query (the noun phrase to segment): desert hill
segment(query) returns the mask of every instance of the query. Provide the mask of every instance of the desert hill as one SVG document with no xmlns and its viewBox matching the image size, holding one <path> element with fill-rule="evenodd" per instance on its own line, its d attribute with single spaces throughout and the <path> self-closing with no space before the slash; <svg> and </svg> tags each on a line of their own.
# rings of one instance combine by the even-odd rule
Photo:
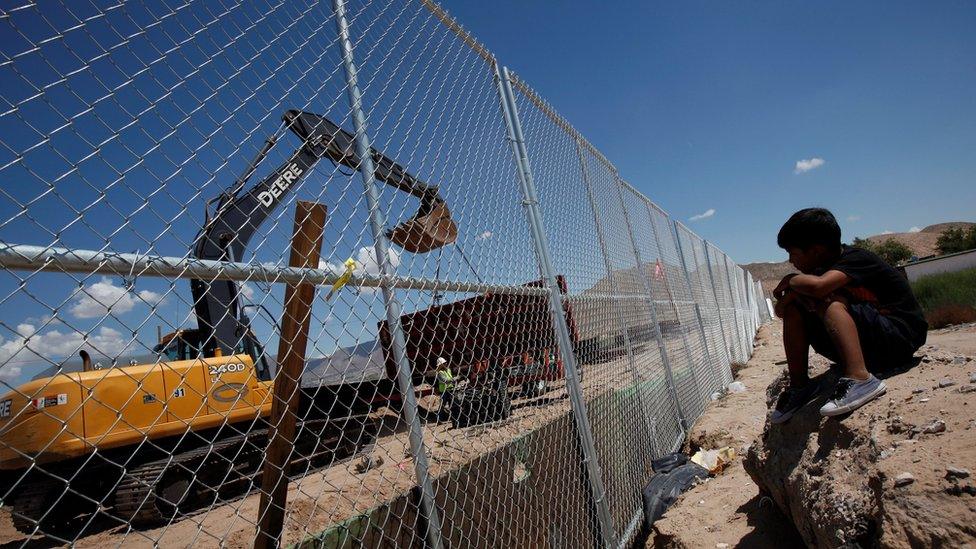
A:
<svg viewBox="0 0 976 549">
<path fill-rule="evenodd" d="M 965 229 L 976 224 L 971 222 L 946 222 L 927 226 L 918 232 L 911 232 L 893 233 L 873 235 L 865 238 L 874 243 L 882 243 L 890 239 L 901 242 L 911 249 L 916 256 L 921 258 L 938 254 L 936 243 L 939 236 L 943 231 L 949 228 L 961 228 Z M 753 277 L 759 279 L 767 292 L 771 291 L 783 276 L 796 270 L 786 261 L 781 262 L 760 262 L 740 265 L 751 273 Z"/>
<path fill-rule="evenodd" d="M 894 233 L 875 235 L 866 238 L 873 243 L 882 243 L 888 240 L 893 239 L 902 243 L 909 247 L 917 257 L 925 257 L 938 254 L 936 243 L 939 236 L 943 231 L 949 228 L 960 228 L 965 229 L 976 224 L 968 222 L 948 222 L 927 226 L 919 232 Z"/>
</svg>

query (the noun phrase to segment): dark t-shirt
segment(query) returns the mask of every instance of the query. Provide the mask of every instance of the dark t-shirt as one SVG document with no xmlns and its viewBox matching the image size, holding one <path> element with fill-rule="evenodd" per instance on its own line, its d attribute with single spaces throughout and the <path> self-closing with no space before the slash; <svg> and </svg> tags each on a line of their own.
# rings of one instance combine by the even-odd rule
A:
<svg viewBox="0 0 976 549">
<path fill-rule="evenodd" d="M 826 270 L 840 270 L 851 278 L 851 282 L 841 290 L 854 302 L 861 302 L 873 304 L 880 313 L 898 322 L 907 330 L 906 334 L 913 343 L 917 345 L 924 343 L 928 326 L 920 306 L 912 292 L 906 277 L 875 254 L 865 249 L 843 245 L 841 254 L 836 262 Z"/>
</svg>

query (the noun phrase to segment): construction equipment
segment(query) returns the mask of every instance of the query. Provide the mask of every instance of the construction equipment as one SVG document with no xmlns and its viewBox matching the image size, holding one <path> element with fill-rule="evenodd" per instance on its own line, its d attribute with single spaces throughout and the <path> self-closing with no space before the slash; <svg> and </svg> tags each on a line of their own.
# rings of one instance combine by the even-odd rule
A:
<svg viewBox="0 0 976 549">
<path fill-rule="evenodd" d="M 509 387 L 521 386 L 520 395 L 534 398 L 545 392 L 549 382 L 564 379 L 563 364 L 556 357 L 557 346 L 548 296 L 488 293 L 401 315 L 400 321 L 404 334 L 405 351 L 412 365 L 412 374 L 415 385 L 431 381 L 439 357 L 447 360 L 459 381 L 448 416 L 457 428 L 507 418 L 511 412 Z M 393 375 L 397 366 L 392 353 L 392 335 L 385 320 L 377 324 L 388 375 Z M 562 303 L 572 343 L 576 346 L 580 342 L 572 307 L 567 299 Z M 566 294 L 569 290 L 564 276 L 558 275 L 557 280 L 561 293 Z M 537 280 L 524 285 L 528 287 L 543 287 L 545 281 Z M 449 339 L 438 336 L 450 332 Z"/>
<path fill-rule="evenodd" d="M 240 301 L 240 288 L 236 282 L 194 279 L 190 282 L 198 328 L 177 331 L 162 337 L 156 347 L 157 362 L 94 370 L 87 354 L 82 350 L 83 371 L 32 380 L 0 399 L 0 467 L 5 485 L 15 487 L 3 504 L 12 505 L 14 525 L 23 532 L 55 532 L 100 510 L 121 521 L 155 523 L 241 495 L 260 485 L 259 470 L 267 440 L 273 376 L 268 357 L 253 333 Z M 359 170 L 360 159 L 353 151 L 353 136 L 322 116 L 290 109 L 283 116 L 284 126 L 302 141 L 288 160 L 243 194 L 245 184 L 278 140 L 270 137 L 240 178 L 221 195 L 207 203 L 206 222 L 194 242 L 192 252 L 198 259 L 240 262 L 254 232 L 322 158 Z M 374 439 L 377 428 L 367 414 L 396 392 L 391 379 L 369 382 L 367 387 L 348 383 L 302 390 L 298 413 L 300 422 L 291 463 L 294 471 L 351 456 Z M 436 186 L 427 185 L 379 152 L 372 150 L 376 179 L 421 199 L 420 212 L 388 234 L 393 242 L 409 252 L 424 253 L 455 241 L 458 230 Z"/>
</svg>

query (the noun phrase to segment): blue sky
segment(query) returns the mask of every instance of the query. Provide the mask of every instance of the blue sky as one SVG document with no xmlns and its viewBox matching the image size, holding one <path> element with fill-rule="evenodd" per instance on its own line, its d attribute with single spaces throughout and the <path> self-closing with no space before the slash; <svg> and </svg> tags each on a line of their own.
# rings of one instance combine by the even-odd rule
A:
<svg viewBox="0 0 976 549">
<path fill-rule="evenodd" d="M 941 3 L 936 11 L 919 6 L 768 3 L 742 6 L 615 3 L 612 12 L 587 3 L 504 2 L 447 4 L 446 8 L 612 160 L 623 177 L 738 262 L 784 258 L 774 245 L 775 231 L 792 210 L 816 204 L 835 210 L 848 237 L 976 216 L 973 119 L 976 112 L 976 8 Z M 240 2 L 218 10 L 212 3 L 85 4 L 16 10 L 0 23 L 0 83 L 0 242 L 185 257 L 204 218 L 203 203 L 231 185 L 291 107 L 321 113 L 347 129 L 352 128 L 330 2 Z M 356 3 L 349 10 L 372 144 L 422 179 L 439 185 L 460 229 L 458 244 L 435 254 L 396 254 L 399 274 L 518 285 L 538 278 L 512 160 L 491 70 L 417 2 Z M 187 280 L 0 271 L 0 385 L 24 379 L 88 347 L 102 361 L 150 351 L 157 331 L 195 326 Z M 577 162 L 575 146 L 549 124 L 522 112 L 557 269 L 577 293 L 606 276 L 584 197 L 571 198 L 561 184 Z M 321 161 L 257 233 L 242 261 L 284 263 L 296 199 L 324 202 L 329 212 L 323 259 L 333 267 L 353 256 L 365 272 L 376 273 L 360 178 Z M 321 355 L 374 338 L 384 314 L 377 292 L 344 290 L 333 302 L 316 302 L 311 354 Z M 386 189 L 380 199 L 391 226 L 416 212 L 417 199 Z M 246 300 L 280 314 L 283 288 L 249 284 Z M 255 183 L 294 151 L 296 139 L 283 136 L 251 181 Z M 400 292 L 406 311 L 429 307 L 432 292 Z M 255 332 L 270 348 L 276 348 L 276 333 L 267 318 L 255 319 Z M 607 185 L 613 175 L 593 165 L 594 185 Z M 611 251 L 611 268 L 625 268 L 630 256 Z M 614 211 L 600 208 L 604 225 L 621 227 Z M 608 246 L 630 246 L 618 234 Z"/>
<path fill-rule="evenodd" d="M 791 212 L 814 204 L 829 207 L 838 216 L 846 239 L 953 220 L 976 220 L 976 4 L 960 2 L 746 2 L 614 2 L 611 10 L 590 2 L 556 2 L 501 0 L 497 2 L 446 2 L 444 6 L 507 65 L 525 79 L 615 164 L 624 178 L 739 262 L 785 259 L 775 244 L 775 233 Z M 795 174 L 797 161 L 822 158 L 822 166 Z M 688 219 L 714 209 L 714 215 L 692 222 Z"/>
</svg>

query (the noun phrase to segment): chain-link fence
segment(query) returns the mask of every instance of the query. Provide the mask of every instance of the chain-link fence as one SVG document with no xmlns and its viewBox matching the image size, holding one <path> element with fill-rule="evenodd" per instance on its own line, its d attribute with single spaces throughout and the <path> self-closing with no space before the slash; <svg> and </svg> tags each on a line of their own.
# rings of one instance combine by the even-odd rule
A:
<svg viewBox="0 0 976 549">
<path fill-rule="evenodd" d="M 433 1 L 335 1 L 331 4 L 310 1 L 155 4 L 47 2 L 4 7 L 0 27 L 0 385 L 0 543 L 20 547 L 39 541 L 80 545 L 267 546 L 620 546 L 633 539 L 642 516 L 640 492 L 651 476 L 650 459 L 676 449 L 710 398 L 732 380 L 730 365 L 750 357 L 754 333 L 771 316 L 761 286 L 738 266 L 619 177 L 616 167 Z"/>
</svg>

